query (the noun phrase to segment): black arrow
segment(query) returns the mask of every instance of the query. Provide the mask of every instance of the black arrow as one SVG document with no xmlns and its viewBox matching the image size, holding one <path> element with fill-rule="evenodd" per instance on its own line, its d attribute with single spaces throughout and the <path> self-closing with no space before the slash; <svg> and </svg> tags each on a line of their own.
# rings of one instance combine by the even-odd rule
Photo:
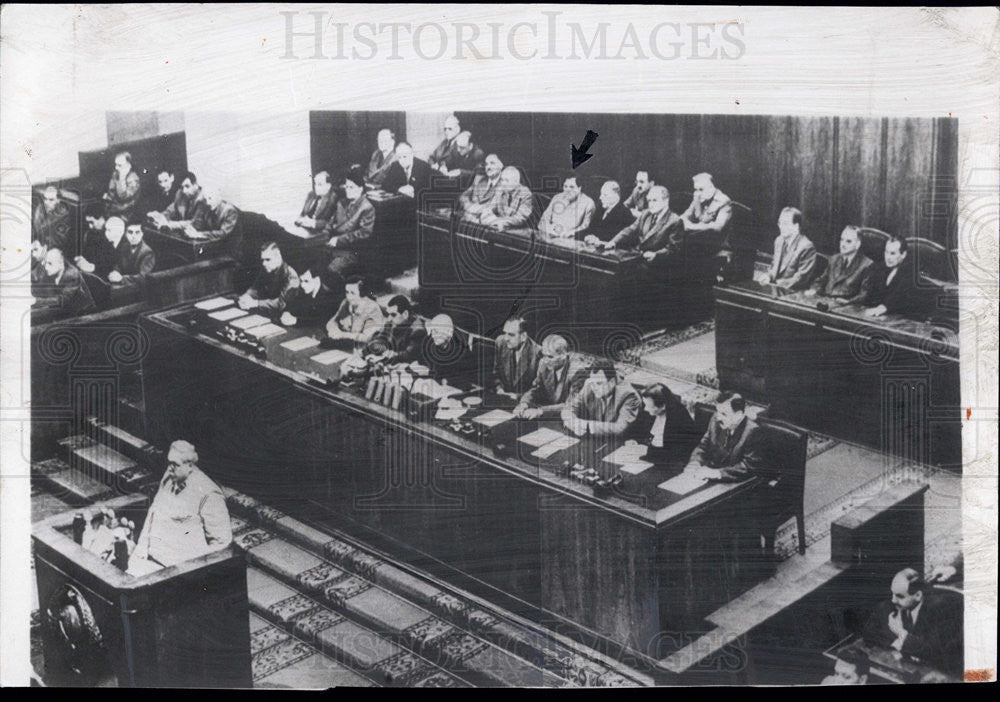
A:
<svg viewBox="0 0 1000 702">
<path fill-rule="evenodd" d="M 581 143 L 579 149 L 571 143 L 571 151 L 572 167 L 574 169 L 591 158 L 593 154 L 587 153 L 590 147 L 598 137 L 598 133 L 588 130 L 584 138 Z"/>
</svg>

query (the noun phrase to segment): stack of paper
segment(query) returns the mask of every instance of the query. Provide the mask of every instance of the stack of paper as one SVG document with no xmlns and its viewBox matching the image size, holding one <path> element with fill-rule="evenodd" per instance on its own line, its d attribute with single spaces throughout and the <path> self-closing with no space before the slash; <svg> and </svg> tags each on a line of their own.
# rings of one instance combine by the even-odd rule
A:
<svg viewBox="0 0 1000 702">
<path fill-rule="evenodd" d="M 278 325 L 271 323 L 266 323 L 266 324 L 255 326 L 247 330 L 247 334 L 257 339 L 262 339 L 269 338 L 286 333 L 286 329 Z"/>
<path fill-rule="evenodd" d="M 286 349 L 292 352 L 298 352 L 318 345 L 319 341 L 312 337 L 304 336 L 281 343 L 281 346 Z"/>
<path fill-rule="evenodd" d="M 194 304 L 195 308 L 207 311 L 215 310 L 233 304 L 233 301 L 224 297 L 218 297 L 196 303 Z"/>
<path fill-rule="evenodd" d="M 473 418 L 473 421 L 484 425 L 491 428 L 510 420 L 514 416 L 509 412 L 498 409 L 496 409 Z"/>
<path fill-rule="evenodd" d="M 231 326 L 236 328 L 245 330 L 271 322 L 268 318 L 263 316 L 254 314 L 255 315 L 249 315 L 235 321 L 231 322 Z"/>
<path fill-rule="evenodd" d="M 693 475 L 689 472 L 684 472 L 658 485 L 658 488 L 664 490 L 680 495 L 685 495 L 701 487 L 707 483 L 706 479 Z"/>
<path fill-rule="evenodd" d="M 518 440 L 531 446 L 538 448 L 557 439 L 566 436 L 560 432 L 544 427 L 519 438 Z"/>
<path fill-rule="evenodd" d="M 530 455 L 543 459 L 545 459 L 560 451 L 571 447 L 579 443 L 579 439 L 566 435 L 561 435 L 560 437 L 548 443 L 537 449 Z"/>
<path fill-rule="evenodd" d="M 641 460 L 646 454 L 648 449 L 644 444 L 632 444 L 625 445 L 603 458 L 603 461 L 619 465 L 635 464 L 645 462 Z"/>
<path fill-rule="evenodd" d="M 231 307 L 215 312 L 210 312 L 208 316 L 219 321 L 226 321 L 245 316 L 249 313 L 236 307 Z"/>
</svg>

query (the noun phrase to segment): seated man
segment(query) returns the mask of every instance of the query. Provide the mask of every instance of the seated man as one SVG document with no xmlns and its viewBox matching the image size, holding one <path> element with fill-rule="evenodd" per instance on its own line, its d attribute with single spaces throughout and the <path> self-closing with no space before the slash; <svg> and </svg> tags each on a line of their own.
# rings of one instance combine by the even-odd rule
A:
<svg viewBox="0 0 1000 702">
<path fill-rule="evenodd" d="M 344 181 L 345 202 L 338 202 L 335 215 L 323 231 L 323 235 L 329 236 L 326 252 L 330 257 L 328 268 L 332 275 L 330 283 L 332 287 L 339 288 L 346 276 L 357 271 L 372 254 L 370 245 L 375 223 L 375 209 L 364 193 L 364 179 L 359 167 L 351 169 Z"/>
<path fill-rule="evenodd" d="M 106 210 L 109 215 L 116 215 L 126 220 L 130 218 L 141 197 L 141 183 L 139 175 L 133 170 L 132 157 L 129 152 L 121 152 L 114 157 L 114 170 L 103 198 L 106 204 Z"/>
<path fill-rule="evenodd" d="M 647 208 L 647 196 L 650 189 L 655 183 L 649 170 L 640 170 L 636 172 L 634 188 L 625 202 L 625 208 L 629 210 L 633 217 L 633 219 L 637 219 Z"/>
<path fill-rule="evenodd" d="M 446 314 L 438 314 L 425 325 L 431 342 L 422 344 L 420 362 L 428 367 L 433 378 L 464 382 L 476 382 L 476 362 L 471 350 L 471 340 L 467 334 L 455 328 L 452 318 Z"/>
<path fill-rule="evenodd" d="M 186 561 L 226 547 L 232 542 L 232 530 L 229 513 L 223 493 L 219 486 L 197 467 L 198 456 L 193 444 L 179 439 L 171 444 L 167 457 L 167 469 L 149 509 L 130 561 L 129 573 L 139 575 Z"/>
<path fill-rule="evenodd" d="M 821 681 L 820 685 L 865 685 L 870 671 L 870 663 L 867 657 L 858 652 L 847 650 L 838 655 L 834 669 L 834 674 L 826 677 Z"/>
<path fill-rule="evenodd" d="M 381 129 L 377 136 L 377 148 L 371 155 L 365 177 L 366 182 L 375 187 L 381 187 L 390 168 L 396 161 L 395 149 L 396 145 L 395 133 L 388 129 Z"/>
<path fill-rule="evenodd" d="M 785 207 L 780 214 L 778 222 L 780 234 L 775 240 L 773 259 L 767 275 L 766 282 L 792 291 L 803 289 L 811 283 L 815 269 L 817 252 L 811 241 L 800 232 L 801 213 L 797 208 Z"/>
<path fill-rule="evenodd" d="M 196 208 L 190 227 L 185 227 L 186 231 L 194 230 L 200 234 L 199 239 L 217 240 L 228 240 L 232 242 L 231 253 L 237 253 L 238 243 L 234 234 L 237 228 L 239 217 L 239 210 L 221 197 L 221 189 L 216 186 L 211 186 L 204 189 L 203 195 L 204 199 L 202 206 Z"/>
<path fill-rule="evenodd" d="M 658 259 L 663 260 L 679 251 L 684 239 L 684 228 L 680 218 L 669 209 L 669 194 L 665 186 L 652 186 L 649 192 L 647 209 L 643 211 L 635 222 L 622 230 L 609 242 L 601 242 L 595 237 L 586 239 L 587 243 L 609 250 L 617 247 L 638 249 L 648 264 Z"/>
<path fill-rule="evenodd" d="M 527 227 L 533 211 L 533 197 L 531 191 L 520 183 L 520 173 L 514 166 L 506 166 L 501 173 L 500 189 L 493 200 L 492 206 L 481 214 L 480 222 L 501 230 Z"/>
<path fill-rule="evenodd" d="M 338 202 L 337 193 L 333 188 L 329 173 L 325 171 L 319 171 L 313 178 L 313 188 L 307 195 L 300 214 L 294 224 L 313 231 L 323 231 L 336 212 Z"/>
<path fill-rule="evenodd" d="M 33 238 L 30 245 L 31 263 L 30 279 L 33 293 L 33 296 L 38 285 L 43 283 L 46 275 L 44 261 L 49 249 L 45 243 L 39 239 Z"/>
<path fill-rule="evenodd" d="M 578 436 L 590 435 L 594 437 L 623 436 L 637 418 L 641 405 L 639 395 L 629 383 L 619 380 L 614 364 L 610 360 L 602 359 L 592 363 L 588 370 L 588 376 L 580 392 L 570 400 L 561 412 L 562 421 L 567 429 Z"/>
<path fill-rule="evenodd" d="M 381 187 L 387 192 L 400 194 L 413 199 L 417 203 L 423 192 L 430 187 L 432 174 L 431 167 L 424 161 L 414 157 L 412 146 L 406 142 L 400 142 L 395 148 L 396 162 L 390 166 Z"/>
<path fill-rule="evenodd" d="M 359 276 L 352 276 L 347 279 L 344 287 L 345 297 L 334 316 L 327 322 L 326 329 L 328 337 L 332 340 L 343 339 L 364 344 L 370 342 L 385 324 L 385 318 L 380 307 L 373 297 L 363 278 Z"/>
<path fill-rule="evenodd" d="M 322 326 L 330 317 L 338 301 L 337 297 L 322 284 L 319 266 L 314 264 L 304 269 L 299 275 L 299 286 L 290 290 L 287 297 L 286 307 L 280 317 L 280 324 L 287 326 L 301 326 L 315 328 Z"/>
<path fill-rule="evenodd" d="M 927 586 L 919 572 L 910 567 L 897 572 L 891 583 L 891 601 L 882 601 L 870 616 L 864 631 L 864 639 L 871 644 L 894 649 L 905 655 L 912 656 L 949 675 L 960 675 L 963 669 L 963 620 L 961 595 L 952 592 L 938 591 Z"/>
<path fill-rule="evenodd" d="M 387 305 L 387 320 L 383 327 L 365 347 L 362 355 L 368 357 L 379 357 L 392 363 L 406 363 L 418 360 L 426 337 L 426 331 L 423 321 L 414 315 L 410 301 L 402 295 L 395 295 Z"/>
<path fill-rule="evenodd" d="M 568 350 L 568 343 L 562 335 L 550 334 L 543 341 L 541 347 L 541 357 L 535 379 L 530 388 L 522 395 L 518 404 L 513 411 L 514 416 L 529 419 L 534 419 L 547 415 L 558 415 L 565 406 L 566 402 L 580 390 L 586 377 L 586 368 L 582 365 L 571 361 Z"/>
<path fill-rule="evenodd" d="M 609 241 L 621 231 L 631 225 L 635 219 L 627 207 L 621 202 L 620 187 L 616 181 L 610 180 L 602 184 L 599 197 L 601 204 L 601 208 L 591 219 L 590 226 L 584 231 L 577 234 L 586 241 L 592 236 L 599 242 Z"/>
<path fill-rule="evenodd" d="M 748 477 L 759 468 L 763 449 L 761 432 L 757 424 L 747 416 L 745 399 L 739 394 L 724 392 L 716 400 L 716 411 L 706 432 L 692 454 L 685 470 L 706 479 L 727 482 L 735 482 Z"/>
<path fill-rule="evenodd" d="M 482 214 L 490 210 L 500 188 L 500 176 L 503 169 L 503 164 L 496 154 L 489 154 L 484 161 L 484 174 L 476 175 L 473 184 L 463 192 L 458 201 L 458 209 L 462 214 L 462 218 L 469 221 L 478 222 Z"/>
<path fill-rule="evenodd" d="M 119 217 L 113 216 L 105 220 L 103 237 L 88 237 L 81 255 L 76 257 L 76 265 L 82 272 L 93 275 L 107 281 L 110 273 L 120 262 L 129 246 L 128 241 L 124 238 L 125 232 L 125 222 Z"/>
<path fill-rule="evenodd" d="M 862 286 L 868 274 L 872 261 L 860 251 L 861 238 L 857 227 L 848 224 L 842 232 L 840 239 L 840 251 L 830 262 L 828 267 L 805 294 L 809 296 L 820 295 L 839 298 L 853 298 L 860 294 Z"/>
<path fill-rule="evenodd" d="M 184 229 L 193 219 L 196 211 L 204 202 L 201 188 L 197 181 L 196 175 L 189 171 L 185 173 L 180 187 L 175 194 L 171 203 L 163 211 L 151 211 L 146 214 L 157 227 L 172 229 Z"/>
<path fill-rule="evenodd" d="M 562 192 L 555 195 L 539 221 L 538 227 L 541 232 L 555 238 L 573 238 L 580 232 L 587 229 L 590 225 L 594 213 L 595 207 L 593 200 L 582 191 L 576 176 L 570 175 L 564 179 Z"/>
<path fill-rule="evenodd" d="M 437 145 L 430 155 L 428 160 L 431 168 L 435 171 L 446 173 L 448 169 L 447 160 L 455 153 L 457 138 L 461 131 L 460 124 L 457 118 L 453 115 L 446 118 L 443 128 L 445 138 Z"/>
<path fill-rule="evenodd" d="M 147 201 L 143 203 L 150 211 L 157 212 L 162 212 L 168 208 L 174 201 L 179 190 L 176 181 L 174 173 L 168 168 L 161 168 L 157 173 L 157 186 L 150 195 Z"/>
<path fill-rule="evenodd" d="M 683 465 L 688 459 L 692 450 L 699 440 L 700 435 L 691 416 L 678 397 L 663 383 L 653 383 L 640 393 L 645 408 L 636 423 L 632 433 L 640 442 L 648 444 L 647 460 L 655 464 L 672 465 Z"/>
<path fill-rule="evenodd" d="M 44 189 L 42 200 L 33 213 L 32 222 L 32 236 L 45 244 L 48 249 L 58 248 L 66 255 L 70 255 L 75 252 L 75 243 L 73 239 L 72 217 L 69 207 L 59 199 L 58 189 L 53 186 Z"/>
<path fill-rule="evenodd" d="M 450 178 L 459 178 L 463 184 L 468 183 L 477 172 L 482 168 L 485 156 L 482 150 L 472 142 L 471 133 L 467 131 L 459 132 L 454 143 L 454 149 L 443 161 L 444 168 L 439 170 Z"/>
<path fill-rule="evenodd" d="M 42 264 L 45 272 L 37 289 L 36 302 L 38 306 L 59 308 L 65 316 L 74 316 L 96 311 L 96 306 L 88 287 L 79 270 L 66 262 L 60 249 L 49 249 Z"/>
<path fill-rule="evenodd" d="M 714 185 L 713 176 L 708 173 L 699 173 L 693 177 L 693 197 L 690 205 L 681 216 L 686 231 L 699 233 L 698 240 L 705 239 L 711 242 L 713 248 L 723 248 L 727 247 L 726 235 L 732 215 L 732 200 Z"/>
<path fill-rule="evenodd" d="M 108 274 L 108 281 L 115 284 L 132 285 L 139 283 L 155 269 L 156 263 L 156 254 L 143 240 L 142 220 L 137 216 L 128 222 L 125 233 L 126 246 L 119 251 L 119 258 L 113 268 Z"/>
<path fill-rule="evenodd" d="M 259 310 L 264 314 L 284 312 L 290 292 L 299 285 L 299 279 L 295 271 L 283 261 L 281 251 L 275 242 L 268 242 L 262 245 L 260 252 L 261 268 L 251 286 L 237 301 L 238 306 L 245 310 Z"/>
<path fill-rule="evenodd" d="M 540 346 L 528 337 L 525 321 L 522 317 L 512 317 L 504 322 L 502 334 L 496 339 L 496 350 L 492 375 L 487 385 L 501 394 L 519 398 L 531 387 L 535 380 L 541 354 Z"/>
<path fill-rule="evenodd" d="M 913 318 L 918 318 L 927 311 L 927 301 L 922 292 L 916 286 L 916 272 L 907 257 L 908 245 L 903 237 L 893 236 L 886 243 L 884 253 L 884 265 L 872 266 L 860 293 L 852 302 L 866 306 L 865 316 L 877 318 L 889 314 L 896 314 Z"/>
</svg>

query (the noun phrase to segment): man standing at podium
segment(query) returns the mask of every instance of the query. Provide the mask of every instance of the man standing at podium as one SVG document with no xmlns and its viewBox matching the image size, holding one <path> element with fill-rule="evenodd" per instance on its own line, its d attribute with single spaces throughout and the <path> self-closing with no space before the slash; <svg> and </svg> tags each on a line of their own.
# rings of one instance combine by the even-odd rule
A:
<svg viewBox="0 0 1000 702">
<path fill-rule="evenodd" d="M 232 540 L 232 531 L 228 509 L 221 488 L 197 467 L 198 456 L 193 445 L 183 439 L 172 443 L 167 457 L 168 467 L 148 512 L 131 558 L 129 572 L 138 575 L 163 567 L 168 567 L 228 546 Z"/>
</svg>

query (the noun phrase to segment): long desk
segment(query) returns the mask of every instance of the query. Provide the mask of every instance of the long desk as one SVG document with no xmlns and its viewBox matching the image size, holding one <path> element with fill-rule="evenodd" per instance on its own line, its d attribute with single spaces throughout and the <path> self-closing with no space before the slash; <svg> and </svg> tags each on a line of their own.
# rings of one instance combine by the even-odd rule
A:
<svg viewBox="0 0 1000 702">
<path fill-rule="evenodd" d="M 761 576 L 746 557 L 759 547 L 751 519 L 741 507 L 758 485 L 755 479 L 735 484 L 708 483 L 683 496 L 657 486 L 665 473 L 603 498 L 567 474 L 576 462 L 595 467 L 618 445 L 578 445 L 540 460 L 520 438 L 539 428 L 539 423 L 514 420 L 471 435 L 454 429 L 447 421 L 421 420 L 364 398 L 362 391 L 347 384 L 330 387 L 292 369 L 309 360 L 276 353 L 273 344 L 309 335 L 309 330 L 291 329 L 271 340 L 266 359 L 234 347 L 195 322 L 197 313 L 187 304 L 144 316 L 140 322 L 151 341 L 142 367 L 148 425 L 159 443 L 183 437 L 197 445 L 202 465 L 216 480 L 275 505 L 305 521 L 343 528 L 405 560 L 557 629 L 657 656 L 660 636 L 698 630 L 707 614 L 753 585 Z M 503 401 L 477 391 L 475 382 L 467 387 L 485 400 L 466 419 L 503 408 Z"/>
<path fill-rule="evenodd" d="M 227 239 L 211 240 L 206 238 L 190 237 L 182 231 L 156 227 L 150 224 L 143 225 L 144 239 L 157 253 L 159 268 L 200 261 L 217 257 L 230 253 L 231 242 Z"/>
<path fill-rule="evenodd" d="M 961 423 L 958 336 L 952 328 L 891 316 L 881 319 L 865 318 L 863 308 L 822 297 L 809 297 L 749 281 L 716 288 L 716 356 L 720 388 L 738 391 L 757 402 L 771 404 L 771 414 L 811 429 L 913 460 L 961 469 Z"/>
</svg>

